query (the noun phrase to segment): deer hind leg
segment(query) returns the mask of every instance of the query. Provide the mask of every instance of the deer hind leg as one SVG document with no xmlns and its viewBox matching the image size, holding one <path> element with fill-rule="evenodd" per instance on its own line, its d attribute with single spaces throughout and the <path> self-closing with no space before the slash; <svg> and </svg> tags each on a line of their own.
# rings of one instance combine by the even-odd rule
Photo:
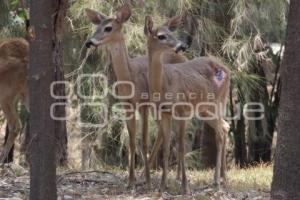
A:
<svg viewBox="0 0 300 200">
<path fill-rule="evenodd" d="M 170 145 L 170 140 L 171 122 L 171 115 L 169 114 L 164 114 L 163 112 L 162 117 L 161 123 L 160 125 L 162 126 L 163 144 L 163 170 L 160 188 L 161 193 L 162 192 L 166 190 L 166 184 L 168 172 L 169 163 Z"/>
<path fill-rule="evenodd" d="M 129 181 L 128 186 L 131 187 L 134 185 L 136 180 L 135 175 L 135 154 L 136 146 L 135 142 L 136 134 L 136 125 L 135 114 L 133 113 L 126 113 L 127 117 L 131 116 L 129 117 L 131 118 L 126 121 L 129 135 Z"/>
<path fill-rule="evenodd" d="M 185 194 L 187 193 L 187 180 L 185 168 L 185 161 L 184 157 L 185 153 L 184 142 L 185 141 L 184 139 L 186 126 L 186 122 L 182 120 L 181 120 L 179 121 L 178 122 L 178 143 L 178 169 L 177 173 L 181 173 L 182 181 L 181 179 L 182 187 L 182 193 Z"/>
<path fill-rule="evenodd" d="M 226 137 L 224 134 L 222 149 L 222 153 L 221 168 L 221 179 L 222 177 L 224 184 L 226 181 L 226 177 L 227 179 L 226 174 L 227 169 L 226 156 Z"/>
<path fill-rule="evenodd" d="M 221 172 L 221 176 L 224 182 L 226 182 L 226 177 L 227 179 L 226 174 L 227 169 L 226 154 L 226 148 L 227 136 L 229 129 L 229 124 L 225 121 L 223 120 L 222 130 L 223 132 L 224 137 L 223 141 L 222 158 Z"/>
<path fill-rule="evenodd" d="M 220 129 L 220 125 L 218 123 L 215 128 L 215 137 L 217 149 L 216 167 L 215 172 L 214 178 L 214 182 L 218 189 L 220 188 L 220 175 L 222 163 L 222 153 L 223 149 L 224 139 L 222 132 Z"/>
<path fill-rule="evenodd" d="M 148 162 L 150 167 L 153 167 L 155 159 L 160 148 L 163 142 L 163 137 L 161 127 L 158 122 L 158 124 L 159 128 L 157 136 L 153 147 L 149 158 L 149 162 Z"/>
<path fill-rule="evenodd" d="M 150 184 L 150 170 L 147 156 L 148 150 L 148 108 L 143 108 L 140 110 L 142 121 L 142 146 L 143 156 L 145 167 L 144 172 L 146 179 L 146 184 L 149 188 Z"/>
<path fill-rule="evenodd" d="M 214 183 L 219 190 L 220 186 L 220 178 L 222 162 L 222 154 L 224 141 L 224 137 L 222 129 L 222 121 L 217 119 L 213 120 L 209 120 L 205 121 L 215 130 L 215 138 L 217 150 L 216 163 L 216 165 L 214 177 Z"/>
<path fill-rule="evenodd" d="M 9 132 L 7 139 L 0 156 L 0 163 L 3 163 L 7 157 L 12 147 L 17 136 L 20 131 L 20 127 L 18 118 L 14 104 L 14 101 L 10 101 L 9 103 L 5 104 L 3 104 L 2 109 L 8 124 Z"/>
<path fill-rule="evenodd" d="M 13 162 L 14 152 L 14 145 L 13 145 L 10 150 L 7 156 L 4 161 L 4 163 L 9 163 Z M 5 132 L 4 144 L 2 145 L 5 145 L 7 141 L 9 134 L 9 127 L 7 123 L 6 127 Z"/>
</svg>

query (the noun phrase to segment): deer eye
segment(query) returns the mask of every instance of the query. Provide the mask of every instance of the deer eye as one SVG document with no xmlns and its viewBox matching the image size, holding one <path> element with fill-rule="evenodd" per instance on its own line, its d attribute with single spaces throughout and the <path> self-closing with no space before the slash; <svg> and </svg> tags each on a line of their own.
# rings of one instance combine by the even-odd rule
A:
<svg viewBox="0 0 300 200">
<path fill-rule="evenodd" d="M 110 26 L 106 27 L 105 27 L 104 31 L 107 32 L 111 32 L 112 31 L 112 27 Z"/>
<path fill-rule="evenodd" d="M 166 38 L 166 36 L 164 35 L 158 35 L 158 39 L 161 40 L 165 40 Z"/>
</svg>

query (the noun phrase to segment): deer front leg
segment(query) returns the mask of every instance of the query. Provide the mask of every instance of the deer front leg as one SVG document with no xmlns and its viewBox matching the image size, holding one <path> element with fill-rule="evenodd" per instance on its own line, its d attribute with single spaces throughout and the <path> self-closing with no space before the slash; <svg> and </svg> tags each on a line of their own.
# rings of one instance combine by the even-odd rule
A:
<svg viewBox="0 0 300 200">
<path fill-rule="evenodd" d="M 227 136 L 229 129 L 229 124 L 227 122 L 223 120 L 222 123 L 223 121 L 222 129 L 224 138 L 223 139 L 222 159 L 221 174 L 221 176 L 223 180 L 223 182 L 226 182 L 226 177 L 227 179 L 226 174 L 227 169 L 226 152 L 226 148 Z"/>
<path fill-rule="evenodd" d="M 145 167 L 144 172 L 146 179 L 146 186 L 149 187 L 150 185 L 150 169 L 149 167 L 147 155 L 148 151 L 148 108 L 142 108 L 141 112 L 140 110 L 142 121 L 142 146 L 143 156 Z"/>
<path fill-rule="evenodd" d="M 161 122 L 163 139 L 163 170 L 160 188 L 161 193 L 162 192 L 166 190 L 166 186 L 168 171 L 169 163 L 170 145 L 170 140 L 171 122 L 171 115 L 167 113 L 163 113 Z"/>
<path fill-rule="evenodd" d="M 2 105 L 2 109 L 6 119 L 7 119 L 8 126 L 9 130 L 9 134 L 5 143 L 2 151 L 0 157 L 0 163 L 4 163 L 4 162 L 8 155 L 20 130 L 20 127 L 18 119 L 16 112 L 12 103 L 13 101 L 9 102 L 11 103 L 4 104 Z"/>
<path fill-rule="evenodd" d="M 178 149 L 177 154 L 177 173 L 176 178 L 177 180 L 181 180 L 181 171 L 182 173 L 181 169 L 182 169 L 181 163 L 179 150 L 180 148 L 180 138 L 182 133 L 180 132 L 182 131 L 181 126 L 182 120 L 178 120 L 176 121 L 177 129 L 177 151 Z"/>
<path fill-rule="evenodd" d="M 179 121 L 178 122 L 178 147 L 179 145 L 178 152 L 178 173 L 182 172 L 181 173 L 182 181 L 181 179 L 182 187 L 182 193 L 185 194 L 186 194 L 188 189 L 187 188 L 187 181 L 185 167 L 185 161 L 184 157 L 185 153 L 184 140 L 186 126 L 186 122 L 182 120 L 181 120 Z"/>
<path fill-rule="evenodd" d="M 135 142 L 136 132 L 136 125 L 135 114 L 133 113 L 126 113 L 127 117 L 131 118 L 127 120 L 127 125 L 129 136 L 129 181 L 128 186 L 131 187 L 134 185 L 136 180 L 135 175 L 135 152 L 136 146 Z"/>
</svg>

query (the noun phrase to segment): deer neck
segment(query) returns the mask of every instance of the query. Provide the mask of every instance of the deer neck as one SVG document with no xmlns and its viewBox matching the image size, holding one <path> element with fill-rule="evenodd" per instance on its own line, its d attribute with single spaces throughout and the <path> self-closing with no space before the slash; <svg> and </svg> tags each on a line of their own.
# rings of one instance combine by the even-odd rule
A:
<svg viewBox="0 0 300 200">
<path fill-rule="evenodd" d="M 132 81 L 129 63 L 129 58 L 126 47 L 124 38 L 121 36 L 118 41 L 113 43 L 108 46 L 109 47 L 108 49 L 111 55 L 111 58 L 114 72 L 118 81 Z M 120 84 L 119 88 L 121 93 L 125 95 L 130 93 L 130 88 L 128 88 L 128 84 Z"/>
<path fill-rule="evenodd" d="M 149 78 L 149 89 L 151 97 L 155 96 L 152 94 L 156 93 L 160 93 L 161 98 L 162 97 L 164 90 L 164 84 L 165 74 L 163 65 L 162 60 L 163 53 L 162 52 L 154 51 L 149 48 Z"/>
</svg>

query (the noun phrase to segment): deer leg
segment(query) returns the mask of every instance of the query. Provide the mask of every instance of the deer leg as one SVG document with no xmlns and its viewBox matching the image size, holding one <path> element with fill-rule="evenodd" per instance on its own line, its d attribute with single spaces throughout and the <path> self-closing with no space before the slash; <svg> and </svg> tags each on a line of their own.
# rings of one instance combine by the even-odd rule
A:
<svg viewBox="0 0 300 200">
<path fill-rule="evenodd" d="M 129 134 L 129 181 L 128 186 L 130 187 L 134 185 L 135 183 L 135 152 L 136 146 L 135 142 L 136 132 L 136 125 L 135 114 L 133 113 L 126 113 L 127 115 L 127 117 L 131 114 L 130 120 L 129 118 L 127 121 L 127 126 Z"/>
<path fill-rule="evenodd" d="M 179 140 L 180 142 L 180 133 L 181 135 L 180 131 L 182 130 L 180 130 L 181 124 L 180 125 L 181 121 L 182 120 L 178 120 L 177 122 L 176 120 L 177 130 L 177 151 L 178 149 L 177 154 L 177 170 L 176 179 L 179 180 L 181 179 L 181 171 L 182 167 L 181 169 L 182 165 L 181 167 L 180 155 L 179 151 L 180 147 Z"/>
<path fill-rule="evenodd" d="M 226 137 L 224 134 L 223 142 L 222 151 L 221 172 L 221 176 L 223 180 L 223 182 L 226 182 L 226 177 L 227 179 L 226 174 L 227 169 L 226 156 Z"/>
<path fill-rule="evenodd" d="M 218 121 L 215 127 L 215 137 L 217 149 L 216 167 L 215 172 L 214 178 L 214 182 L 218 190 L 219 188 L 220 190 L 220 174 L 222 161 L 222 157 L 223 143 L 224 138 L 222 134 L 222 132 L 219 127 L 220 127 L 219 121 Z"/>
<path fill-rule="evenodd" d="M 10 101 L 12 102 L 6 104 L 3 106 L 2 107 L 3 112 L 7 121 L 9 129 L 9 133 L 7 139 L 0 156 L 0 163 L 3 163 L 7 157 L 11 149 L 14 144 L 15 138 L 16 138 L 18 133 L 20 130 L 20 128 L 17 115 L 14 106 L 13 101 Z"/>
<path fill-rule="evenodd" d="M 159 126 L 159 130 L 157 136 L 152 150 L 149 158 L 149 162 L 148 162 L 150 167 L 153 167 L 154 163 L 154 161 L 161 146 L 163 142 L 163 137 L 161 127 L 162 126 L 158 125 Z"/>
<path fill-rule="evenodd" d="M 10 150 L 7 157 L 5 159 L 4 163 L 9 163 L 13 162 L 14 152 L 14 145 L 13 145 Z M 10 126 L 6 125 L 5 133 L 4 144 L 2 145 L 5 145 L 7 141 L 9 134 L 9 127 Z"/>
<path fill-rule="evenodd" d="M 178 121 L 179 128 L 178 137 L 178 142 L 179 146 L 178 151 L 178 170 L 180 174 L 180 170 L 181 172 L 182 180 L 181 179 L 182 187 L 182 193 L 185 194 L 187 193 L 187 181 L 185 169 L 185 161 L 184 157 L 185 153 L 184 142 L 185 141 L 184 138 L 185 134 L 186 122 L 182 120 L 180 121 Z M 182 168 L 180 169 L 179 168 L 180 166 Z"/>
<path fill-rule="evenodd" d="M 219 190 L 220 186 L 220 177 L 222 161 L 223 142 L 224 139 L 223 134 L 222 126 L 223 122 L 224 121 L 216 119 L 214 120 L 206 120 L 206 123 L 215 130 L 215 138 L 217 150 L 216 163 L 216 165 L 214 177 L 214 183 Z M 205 114 L 204 115 L 205 117 Z"/>
<path fill-rule="evenodd" d="M 224 182 L 226 182 L 226 177 L 227 179 L 226 174 L 227 169 L 226 154 L 226 140 L 229 128 L 229 126 L 227 122 L 223 120 L 223 124 L 222 129 L 224 138 L 223 139 L 222 159 L 221 173 L 221 177 L 222 177 Z"/>
<path fill-rule="evenodd" d="M 171 115 L 167 114 L 162 114 L 162 118 L 161 122 L 163 139 L 163 170 L 161 182 L 160 189 L 161 193 L 162 192 L 166 190 L 166 185 L 169 163 L 170 145 L 170 139 L 171 121 Z"/>
<path fill-rule="evenodd" d="M 148 108 L 144 108 L 139 112 L 141 112 L 142 120 L 142 144 L 143 156 L 144 160 L 145 168 L 144 172 L 146 177 L 146 185 L 149 186 L 150 186 L 150 169 L 149 167 L 147 155 L 148 151 Z"/>
</svg>

